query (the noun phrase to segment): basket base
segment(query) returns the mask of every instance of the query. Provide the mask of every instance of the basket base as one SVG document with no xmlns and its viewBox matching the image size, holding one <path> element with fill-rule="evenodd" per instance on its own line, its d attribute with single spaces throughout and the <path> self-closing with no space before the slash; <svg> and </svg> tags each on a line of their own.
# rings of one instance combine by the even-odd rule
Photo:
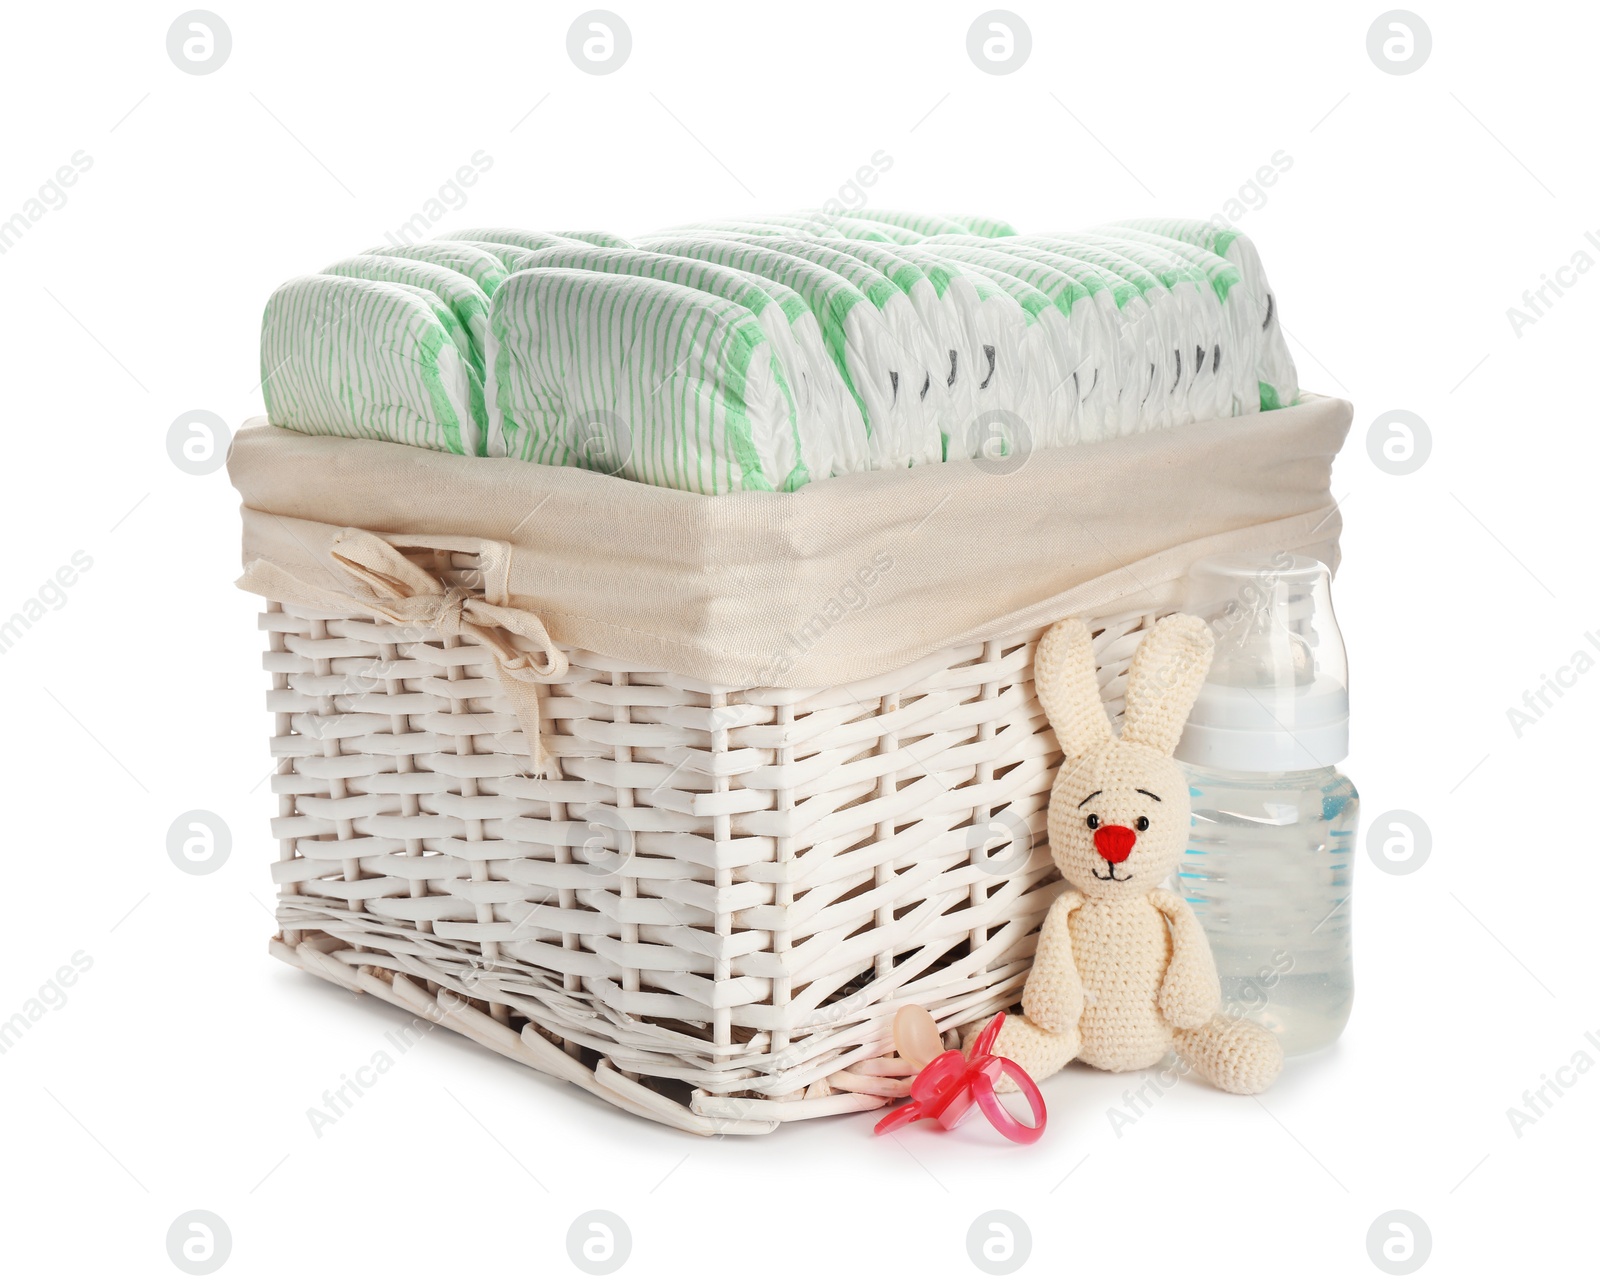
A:
<svg viewBox="0 0 1600 1287">
<path fill-rule="evenodd" d="M 356 993 L 377 997 L 427 1022 L 443 1026 L 535 1070 L 574 1085 L 634 1115 L 699 1136 L 767 1134 L 782 1122 L 883 1108 L 893 1102 L 893 1097 L 847 1092 L 783 1101 L 709 1095 L 695 1090 L 687 1107 L 619 1071 L 608 1059 L 601 1058 L 592 1067 L 540 1033 L 530 1021 L 519 1030 L 492 1016 L 470 999 L 407 974 L 368 965 L 355 966 L 338 958 L 350 946 L 329 935 L 303 935 L 293 947 L 280 936 L 269 941 L 269 952 L 275 958 Z"/>
</svg>

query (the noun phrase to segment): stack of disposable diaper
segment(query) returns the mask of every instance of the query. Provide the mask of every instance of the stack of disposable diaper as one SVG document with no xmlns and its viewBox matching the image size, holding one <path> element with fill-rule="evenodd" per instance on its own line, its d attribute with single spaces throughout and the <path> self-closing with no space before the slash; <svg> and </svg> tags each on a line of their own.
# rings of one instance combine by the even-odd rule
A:
<svg viewBox="0 0 1600 1287">
<path fill-rule="evenodd" d="M 1022 235 L 998 219 L 863 210 L 847 217 L 805 212 L 750 221 L 712 221 L 625 240 L 607 233 L 479 227 L 412 244 L 375 247 L 283 284 L 268 302 L 262 328 L 262 385 L 271 422 L 306 433 L 374 438 L 451 453 L 581 467 L 696 493 L 791 490 L 840 474 L 1018 454 L 1288 406 L 1300 396 L 1273 295 L 1255 246 L 1233 228 L 1203 220 L 1140 219 L 1070 234 Z"/>
</svg>

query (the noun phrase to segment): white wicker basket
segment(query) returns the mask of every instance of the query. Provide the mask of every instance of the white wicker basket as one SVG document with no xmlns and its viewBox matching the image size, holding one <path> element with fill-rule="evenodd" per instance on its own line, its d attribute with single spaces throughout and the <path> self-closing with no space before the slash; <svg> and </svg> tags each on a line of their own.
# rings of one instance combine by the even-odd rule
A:
<svg viewBox="0 0 1600 1287">
<path fill-rule="evenodd" d="M 643 1115 L 701 1133 L 765 1131 L 784 1120 L 877 1107 L 903 1091 L 904 1067 L 889 1059 L 888 1021 L 900 1004 L 919 1002 L 947 1026 L 991 1013 L 1017 1000 L 1038 925 L 1057 889 L 1042 818 L 1059 752 L 1031 688 L 1033 635 L 947 651 L 877 680 L 824 691 L 728 690 L 578 652 L 543 704 L 560 777 L 528 777 L 523 741 L 475 645 L 361 618 L 276 604 L 264 616 L 276 733 L 281 938 L 273 950 L 289 962 L 405 1007 Z M 1103 693 L 1115 710 L 1130 655 L 1147 618 L 1102 623 L 1097 645 Z"/>
<path fill-rule="evenodd" d="M 645 551 L 662 513 L 710 513 L 680 496 L 560 469 L 540 477 L 559 497 L 526 509 L 528 466 L 262 430 L 237 436 L 229 467 L 245 498 L 246 568 L 298 561 L 297 584 L 323 587 L 309 604 L 280 588 L 266 612 L 275 732 L 280 935 L 273 954 L 353 990 L 373 994 L 647 1118 L 701 1134 L 766 1132 L 782 1121 L 879 1107 L 905 1092 L 910 1068 L 893 1057 L 890 1019 L 908 1001 L 928 1007 L 946 1032 L 1016 1002 L 1057 883 L 1043 818 L 1059 750 L 1032 689 L 1032 647 L 1048 621 L 1069 613 L 1094 621 L 1102 694 L 1115 714 L 1138 637 L 1176 602 L 1178 579 L 1196 549 L 1269 547 L 1336 556 L 1338 523 L 1327 472 L 1350 421 L 1348 404 L 1324 403 L 1137 443 L 1113 443 L 998 481 L 954 464 L 907 471 L 905 480 L 834 480 L 832 504 L 799 509 L 810 528 L 774 525 L 742 500 L 720 540 L 737 549 L 746 526 L 779 571 L 836 586 L 837 567 L 809 555 L 878 521 L 901 533 L 896 591 L 841 622 L 825 639 L 838 661 L 807 655 L 801 666 L 849 666 L 836 644 L 880 649 L 879 623 L 930 641 L 948 613 L 1001 623 L 901 666 L 875 677 L 816 687 L 730 686 L 662 670 L 665 656 L 696 656 L 699 643 L 634 632 L 626 550 Z M 445 637 L 333 591 L 342 530 L 439 586 L 470 592 L 478 615 L 510 601 L 537 608 L 564 648 L 569 668 L 519 708 L 482 634 Z M 1008 547 L 1051 540 L 989 586 L 953 571 L 972 532 Z M 632 545 L 606 547 L 579 526 L 597 500 L 631 504 Z M 1173 461 L 1219 474 L 1185 521 Z M 583 648 L 584 632 L 656 648 L 654 667 Z M 403 520 L 462 537 L 374 539 Z M 938 514 L 939 544 L 914 544 L 921 514 Z M 1148 526 L 1127 521 L 1123 496 L 1143 497 Z M 809 589 L 777 611 L 803 621 Z M 537 744 L 553 761 L 548 778 L 531 774 Z M 430 500 L 439 485 L 456 489 L 448 514 Z M 516 635 L 510 645 L 536 655 L 541 641 Z"/>
</svg>

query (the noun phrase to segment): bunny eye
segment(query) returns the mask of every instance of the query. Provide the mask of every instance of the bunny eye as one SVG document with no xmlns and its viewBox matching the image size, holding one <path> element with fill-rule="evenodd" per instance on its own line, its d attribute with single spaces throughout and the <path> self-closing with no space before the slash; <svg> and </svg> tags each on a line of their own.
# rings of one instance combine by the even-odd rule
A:
<svg viewBox="0 0 1600 1287">
<path fill-rule="evenodd" d="M 1100 820 L 1097 814 L 1090 813 L 1085 820 L 1088 829 L 1093 830 L 1097 829 L 1100 825 Z"/>
<path fill-rule="evenodd" d="M 1150 823 L 1148 818 L 1144 816 L 1137 817 L 1135 825 L 1136 829 L 1141 832 L 1146 831 L 1149 827 Z"/>
</svg>

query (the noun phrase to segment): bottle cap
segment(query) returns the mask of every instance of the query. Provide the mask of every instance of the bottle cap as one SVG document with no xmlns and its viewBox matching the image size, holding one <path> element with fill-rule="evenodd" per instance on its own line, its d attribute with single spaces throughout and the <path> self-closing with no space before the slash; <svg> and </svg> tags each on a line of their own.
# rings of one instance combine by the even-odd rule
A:
<svg viewBox="0 0 1600 1287">
<path fill-rule="evenodd" d="M 1178 759 L 1200 767 L 1247 772 L 1291 772 L 1335 765 L 1348 754 L 1348 672 L 1344 645 L 1332 610 L 1330 569 L 1313 558 L 1281 552 L 1207 557 L 1190 568 L 1184 610 L 1207 621 L 1215 636 L 1214 658 L 1175 753 Z"/>
</svg>

